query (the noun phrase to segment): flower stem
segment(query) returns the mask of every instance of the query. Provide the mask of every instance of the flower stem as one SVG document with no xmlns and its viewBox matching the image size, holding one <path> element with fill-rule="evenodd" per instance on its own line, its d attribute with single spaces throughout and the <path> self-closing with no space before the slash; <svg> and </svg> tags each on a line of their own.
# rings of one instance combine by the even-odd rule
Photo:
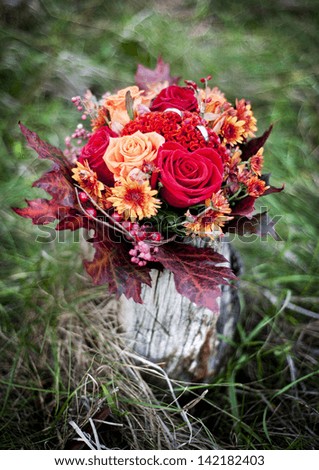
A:
<svg viewBox="0 0 319 470">
<path fill-rule="evenodd" d="M 96 222 L 106 226 L 115 230 L 128 237 L 134 241 L 134 237 L 120 224 L 116 221 L 99 206 L 96 202 L 84 189 L 77 185 L 76 184 L 75 190 L 79 206 L 85 215 L 88 216 Z M 91 203 L 104 215 L 109 219 L 111 219 L 112 223 L 113 224 L 109 224 L 109 223 L 96 218 L 86 212 L 85 208 L 82 205 L 79 199 L 78 194 L 78 189 L 76 188 L 79 188 L 86 193 L 89 198 Z"/>
</svg>

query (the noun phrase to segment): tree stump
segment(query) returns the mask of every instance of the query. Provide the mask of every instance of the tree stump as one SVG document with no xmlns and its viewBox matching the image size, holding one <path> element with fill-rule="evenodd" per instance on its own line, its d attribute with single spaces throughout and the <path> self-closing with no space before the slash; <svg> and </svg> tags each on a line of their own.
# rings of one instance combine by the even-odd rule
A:
<svg viewBox="0 0 319 470">
<path fill-rule="evenodd" d="M 237 289 L 235 285 L 222 285 L 218 311 L 214 312 L 206 308 L 199 307 L 176 291 L 173 274 L 166 270 L 162 271 L 152 270 L 152 287 L 143 286 L 142 291 L 143 304 L 138 304 L 122 296 L 120 304 L 120 323 L 129 345 L 138 354 L 155 363 L 160 364 L 170 377 L 174 379 L 196 382 L 209 381 L 219 372 L 227 360 L 231 348 L 227 338 L 233 338 L 240 311 L 240 307 Z M 221 242 L 217 250 L 228 260 L 233 271 L 238 275 L 241 264 L 237 254 L 229 242 Z"/>
</svg>

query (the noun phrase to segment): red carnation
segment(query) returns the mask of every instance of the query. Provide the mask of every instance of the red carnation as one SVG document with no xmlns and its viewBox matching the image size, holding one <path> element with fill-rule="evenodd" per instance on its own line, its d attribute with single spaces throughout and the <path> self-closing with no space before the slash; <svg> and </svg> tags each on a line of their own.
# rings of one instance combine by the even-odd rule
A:
<svg viewBox="0 0 319 470">
<path fill-rule="evenodd" d="M 162 112 L 169 108 L 176 108 L 182 111 L 189 111 L 193 112 L 198 111 L 198 106 L 197 99 L 194 92 L 191 88 L 181 87 L 176 85 L 172 85 L 162 90 L 157 96 L 154 100 L 151 107 L 151 111 L 160 111 Z"/>
<path fill-rule="evenodd" d="M 84 160 L 88 161 L 90 168 L 96 172 L 98 180 L 109 186 L 113 186 L 114 182 L 113 174 L 108 168 L 104 162 L 103 157 L 108 146 L 110 137 L 119 137 L 109 127 L 103 126 L 94 133 L 92 135 L 85 146 L 82 149 L 81 154 L 78 161 L 83 164 Z"/>
<path fill-rule="evenodd" d="M 170 205 L 177 208 L 185 208 L 202 202 L 220 189 L 223 179 L 223 164 L 220 155 L 214 150 L 210 148 L 206 148 L 198 149 L 193 152 L 188 152 L 184 147 L 177 143 L 170 142 L 166 142 L 159 148 L 157 164 L 160 169 L 160 182 L 162 183 L 161 194 L 162 198 Z"/>
</svg>

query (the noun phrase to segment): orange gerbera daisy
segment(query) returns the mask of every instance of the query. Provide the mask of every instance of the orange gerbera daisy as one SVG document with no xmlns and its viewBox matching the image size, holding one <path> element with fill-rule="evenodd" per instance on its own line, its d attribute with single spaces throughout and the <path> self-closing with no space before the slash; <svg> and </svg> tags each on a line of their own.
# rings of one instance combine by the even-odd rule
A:
<svg viewBox="0 0 319 470">
<path fill-rule="evenodd" d="M 263 147 L 262 147 L 258 150 L 257 154 L 253 155 L 249 160 L 251 170 L 256 174 L 260 176 L 261 174 L 261 170 L 263 166 L 264 157 L 263 156 Z"/>
<path fill-rule="evenodd" d="M 96 200 L 102 198 L 102 193 L 100 192 L 104 190 L 104 184 L 97 179 L 97 174 L 90 167 L 87 160 L 84 160 L 84 165 L 77 161 L 77 167 L 72 169 L 73 174 L 72 178 L 76 180 L 80 186 L 82 188 L 92 197 Z"/>
<path fill-rule="evenodd" d="M 250 180 L 253 176 L 253 175 L 251 171 L 247 169 L 245 165 L 239 165 L 238 168 L 237 178 L 238 182 L 242 183 L 246 185 L 247 185 Z"/>
<path fill-rule="evenodd" d="M 212 193 L 214 194 L 210 198 L 205 201 L 205 205 L 206 207 L 210 207 L 217 212 L 224 213 L 222 214 L 227 214 L 231 213 L 231 209 L 229 205 L 229 203 L 227 199 L 224 195 L 222 190 L 220 190 L 216 193 Z"/>
<path fill-rule="evenodd" d="M 238 120 L 236 116 L 227 116 L 224 121 L 220 132 L 223 139 L 223 144 L 228 144 L 232 146 L 238 143 L 242 143 L 243 141 L 245 130 L 244 128 L 245 122 L 244 120 Z"/>
<path fill-rule="evenodd" d="M 96 117 L 92 119 L 91 124 L 92 122 L 92 128 L 93 132 L 104 126 L 109 122 L 110 118 L 108 111 L 103 105 L 101 108 L 100 106 L 98 113 Z"/>
<path fill-rule="evenodd" d="M 229 217 L 211 210 L 209 210 L 204 216 L 198 217 L 192 221 L 186 222 L 185 221 L 186 235 L 194 237 L 196 236 L 203 237 L 208 237 L 213 240 L 217 238 L 223 234 L 222 228 L 228 220 L 230 220 L 234 217 Z"/>
<path fill-rule="evenodd" d="M 109 202 L 111 202 L 116 211 L 120 214 L 124 214 L 125 219 L 137 219 L 149 218 L 157 214 L 157 209 L 161 203 L 159 199 L 153 198 L 157 194 L 157 190 L 152 190 L 149 184 L 148 180 L 141 183 L 137 181 L 133 181 L 129 177 L 126 179 L 121 177 L 117 185 L 113 188 L 111 188 L 112 196 L 107 198 Z"/>
<path fill-rule="evenodd" d="M 237 174 L 238 166 L 241 161 L 240 154 L 241 156 L 241 151 L 237 150 L 235 150 L 234 153 L 227 155 L 225 159 L 224 160 L 224 166 L 223 179 L 224 183 L 229 177 L 235 175 L 233 174 Z"/>
<path fill-rule="evenodd" d="M 256 176 L 252 176 L 247 182 L 247 192 L 249 196 L 258 197 L 262 195 L 265 191 L 265 190 L 269 188 L 264 181 L 260 179 Z"/>
<path fill-rule="evenodd" d="M 237 100 L 236 98 L 236 111 L 237 119 L 239 120 L 243 120 L 244 122 L 244 132 L 243 136 L 244 138 L 253 137 L 256 135 L 253 133 L 257 131 L 257 127 L 256 125 L 257 121 L 252 112 L 250 103 L 245 101 L 245 99 Z"/>
<path fill-rule="evenodd" d="M 208 237 L 213 240 L 222 234 L 222 228 L 225 224 L 225 223 L 234 218 L 227 215 L 231 213 L 231 209 L 227 200 L 221 190 L 211 196 L 213 197 L 206 200 L 205 203 L 206 208 L 200 216 L 192 216 L 188 211 L 186 215 L 188 219 L 185 225 L 187 235 L 204 237 Z"/>
</svg>

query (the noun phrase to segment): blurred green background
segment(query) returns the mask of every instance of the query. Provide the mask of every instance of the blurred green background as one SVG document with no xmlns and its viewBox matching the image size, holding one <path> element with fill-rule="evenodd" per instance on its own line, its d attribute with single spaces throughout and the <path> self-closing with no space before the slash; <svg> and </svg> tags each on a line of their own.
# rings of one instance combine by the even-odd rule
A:
<svg viewBox="0 0 319 470">
<path fill-rule="evenodd" d="M 73 132 L 79 117 L 70 101 L 72 95 L 83 94 L 88 87 L 97 95 L 133 84 L 137 63 L 154 68 L 159 55 L 171 65 L 171 74 L 196 81 L 210 73 L 213 77 L 212 84 L 220 87 L 230 101 L 243 97 L 251 101 L 260 134 L 273 122 L 274 129 L 265 147 L 265 170 L 271 172 L 273 185 L 285 184 L 285 192 L 261 200 L 259 205 L 268 207 L 271 216 L 280 219 L 275 226 L 282 240 L 236 240 L 235 244 L 242 256 L 245 267 L 242 288 L 243 318 L 239 328 L 236 353 L 220 380 L 226 384 L 227 394 L 213 391 L 217 406 L 205 411 L 207 425 L 224 448 L 315 448 L 318 444 L 318 370 L 319 340 L 318 243 L 319 125 L 319 4 L 317 0 L 247 0 L 236 2 L 225 0 L 122 1 L 94 0 L 71 2 L 59 0 L 2 0 L 0 7 L 1 62 L 0 67 L 1 237 L 1 406 L 1 448 L 44 448 L 41 431 L 52 424 L 52 410 L 45 412 L 46 386 L 52 391 L 55 410 L 60 409 L 56 394 L 68 388 L 59 375 L 59 361 L 56 348 L 55 326 L 59 315 L 86 295 L 95 295 L 83 271 L 81 249 L 73 234 L 62 234 L 60 240 L 36 243 L 41 230 L 12 212 L 10 207 L 23 205 L 23 200 L 43 193 L 30 187 L 46 166 L 26 146 L 17 126 L 20 120 L 50 143 L 63 148 L 65 136 Z M 246 392 L 238 383 L 254 383 L 253 392 Z M 25 437 L 29 425 L 37 431 L 36 437 Z M 52 427 L 48 437 L 55 442 Z M 261 399 L 265 405 L 258 410 Z"/>
</svg>

